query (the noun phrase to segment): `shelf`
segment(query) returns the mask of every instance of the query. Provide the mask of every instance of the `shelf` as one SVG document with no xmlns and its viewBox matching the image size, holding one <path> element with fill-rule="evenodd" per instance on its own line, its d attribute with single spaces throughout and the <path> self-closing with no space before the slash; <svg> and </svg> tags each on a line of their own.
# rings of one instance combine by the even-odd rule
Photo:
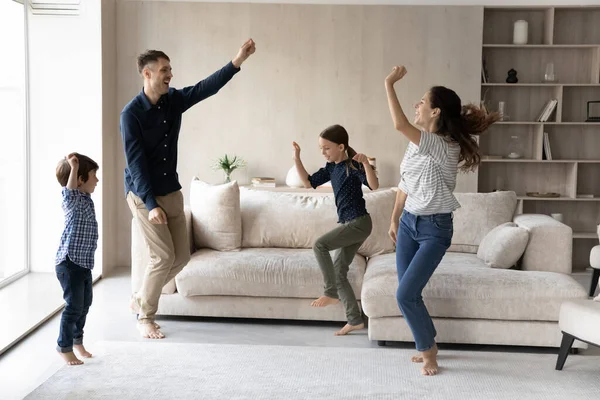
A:
<svg viewBox="0 0 600 400">
<path fill-rule="evenodd" d="M 482 83 L 481 86 L 484 87 L 544 87 L 600 87 L 600 84 L 596 83 L 545 83 L 539 82 L 541 83 Z"/>
<path fill-rule="evenodd" d="M 574 198 L 570 197 L 548 198 L 539 198 L 527 196 L 521 196 L 517 196 L 518 201 L 519 200 L 528 201 L 561 201 L 584 202 L 596 202 L 600 201 L 600 197 L 588 198 Z"/>
<path fill-rule="evenodd" d="M 598 234 L 595 232 L 573 232 L 573 239 L 598 239 Z"/>
<path fill-rule="evenodd" d="M 576 159 L 568 160 L 569 159 L 561 160 L 546 160 L 524 159 L 512 159 L 508 158 L 496 159 L 488 159 L 482 158 L 480 161 L 488 163 L 494 162 L 507 163 L 546 163 L 550 164 L 559 163 L 570 163 L 593 164 L 600 164 L 600 160 L 574 160 Z"/>
<path fill-rule="evenodd" d="M 523 45 L 511 44 L 483 44 L 483 48 L 508 49 L 590 49 L 599 48 L 600 44 L 558 44 L 554 45 L 548 44 L 527 44 Z"/>
<path fill-rule="evenodd" d="M 600 122 L 548 122 L 526 121 L 499 121 L 494 124 L 501 125 L 563 125 L 567 126 L 569 125 L 576 126 L 580 125 L 589 126 L 600 126 Z"/>
</svg>

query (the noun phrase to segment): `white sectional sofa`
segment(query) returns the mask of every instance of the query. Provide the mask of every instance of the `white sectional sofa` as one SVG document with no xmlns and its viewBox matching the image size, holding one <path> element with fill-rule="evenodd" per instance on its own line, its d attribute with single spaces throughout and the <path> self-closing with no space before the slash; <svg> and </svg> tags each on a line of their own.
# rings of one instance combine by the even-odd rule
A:
<svg viewBox="0 0 600 400">
<path fill-rule="evenodd" d="M 190 235 L 191 261 L 175 279 L 164 287 L 158 314 L 167 315 L 312 320 L 345 321 L 345 314 L 341 305 L 324 308 L 311 308 L 311 301 L 322 294 L 323 280 L 312 250 L 314 240 L 335 226 L 337 217 L 333 195 L 320 193 L 286 193 L 240 188 L 234 183 L 212 186 L 194 179 L 186 212 Z M 514 215 L 518 199 L 513 192 L 456 194 L 462 206 L 455 214 L 455 231 L 452 245 L 423 292 L 424 300 L 435 322 L 440 343 L 498 344 L 558 347 L 562 338 L 557 324 L 561 302 L 568 300 L 586 298 L 586 290 L 571 277 L 572 230 L 546 215 Z M 360 249 L 350 268 L 349 279 L 368 319 L 369 338 L 383 344 L 387 341 L 412 341 L 412 336 L 396 304 L 395 293 L 397 286 L 394 245 L 387 233 L 396 193 L 394 188 L 365 193 L 367 208 L 373 219 L 373 232 Z M 528 239 L 518 268 L 507 269 L 493 268 L 477 255 L 480 243 L 495 227 L 511 221 L 527 230 Z M 132 223 L 132 290 L 137 292 L 148 261 L 148 253 L 137 225 Z"/>
</svg>

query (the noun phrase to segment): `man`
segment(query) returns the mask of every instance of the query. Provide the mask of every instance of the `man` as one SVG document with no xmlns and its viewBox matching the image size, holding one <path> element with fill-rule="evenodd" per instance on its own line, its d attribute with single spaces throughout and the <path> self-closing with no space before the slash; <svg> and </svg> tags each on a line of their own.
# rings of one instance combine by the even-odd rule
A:
<svg viewBox="0 0 600 400">
<path fill-rule="evenodd" d="M 183 112 L 199 102 L 217 93 L 240 69 L 241 64 L 255 52 L 255 42 L 250 39 L 242 45 L 234 59 L 222 68 L 195 85 L 178 90 L 168 86 L 173 76 L 169 57 L 161 51 L 149 50 L 137 57 L 138 69 L 144 80 L 143 90 L 123 108 L 120 118 L 120 124 L 127 166 L 125 170 L 125 192 L 130 209 L 141 229 L 150 253 L 150 263 L 145 272 L 141 288 L 132 298 L 131 306 L 138 314 L 138 329 L 144 338 L 160 339 L 165 337 L 154 320 L 163 286 L 178 274 L 190 259 L 189 244 L 184 214 L 183 197 L 177 173 L 177 144 Z"/>
</svg>

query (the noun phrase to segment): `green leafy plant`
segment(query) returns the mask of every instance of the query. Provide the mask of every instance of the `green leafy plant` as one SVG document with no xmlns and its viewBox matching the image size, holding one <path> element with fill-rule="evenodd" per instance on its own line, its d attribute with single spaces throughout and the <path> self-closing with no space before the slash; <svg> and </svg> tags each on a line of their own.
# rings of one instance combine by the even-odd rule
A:
<svg viewBox="0 0 600 400">
<path fill-rule="evenodd" d="M 235 156 L 231 157 L 226 154 L 224 156 L 216 160 L 213 165 L 213 170 L 221 170 L 225 172 L 226 178 L 226 183 L 231 181 L 231 175 L 234 170 L 243 168 L 246 166 L 246 162 L 242 158 Z"/>
</svg>

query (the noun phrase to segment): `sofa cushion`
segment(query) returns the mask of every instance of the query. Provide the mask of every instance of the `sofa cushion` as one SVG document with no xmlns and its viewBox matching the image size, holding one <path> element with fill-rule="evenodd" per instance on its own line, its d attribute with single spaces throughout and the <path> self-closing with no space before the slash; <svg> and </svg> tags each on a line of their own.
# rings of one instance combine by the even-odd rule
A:
<svg viewBox="0 0 600 400">
<path fill-rule="evenodd" d="M 515 192 L 505 192 L 481 193 L 455 193 L 455 195 L 461 206 L 461 207 L 454 212 L 454 233 L 449 251 L 464 252 L 476 254 L 480 243 L 487 233 L 497 226 L 512 221 L 516 209 L 517 199 Z"/>
<path fill-rule="evenodd" d="M 333 196 L 311 196 L 263 191 L 241 188 L 240 199 L 242 222 L 242 248 L 249 248 L 265 247 L 270 248 L 312 248 L 316 239 L 333 229 L 337 226 L 337 214 Z"/>
<path fill-rule="evenodd" d="M 243 248 L 240 252 L 220 252 L 208 249 L 201 249 L 193 254 L 189 263 L 176 277 L 177 291 L 184 296 L 214 295 L 301 298 L 316 298 L 323 294 L 324 285 L 321 271 L 317 263 L 312 249 Z M 359 299 L 367 260 L 357 254 L 349 268 L 348 279 Z"/>
<path fill-rule="evenodd" d="M 239 250 L 242 240 L 242 223 L 240 210 L 239 189 L 236 181 L 219 185 L 212 185 L 194 178 L 191 184 L 190 199 L 190 206 L 192 213 L 192 220 L 194 243 L 196 248 L 209 248 L 221 251 Z"/>
<path fill-rule="evenodd" d="M 394 208 L 397 190 L 394 189 L 383 190 L 365 193 L 364 197 L 366 204 L 367 211 L 371 216 L 373 224 L 372 232 L 359 249 L 358 253 L 366 257 L 371 257 L 382 254 L 390 253 L 395 251 L 395 247 L 394 243 L 388 235 L 392 213 Z"/>
<path fill-rule="evenodd" d="M 445 256 L 423 291 L 424 301 L 432 317 L 468 318 L 514 320 L 557 321 L 561 303 L 567 299 L 587 298 L 586 290 L 569 275 L 561 273 L 488 268 L 475 254 L 453 253 L 449 252 Z M 361 303 L 366 315 L 370 318 L 400 316 L 395 296 L 398 285 L 394 254 L 387 254 L 375 257 L 369 260 L 362 288 Z"/>
<path fill-rule="evenodd" d="M 478 247 L 477 257 L 484 261 L 487 265 L 493 268 L 502 268 L 506 269 L 514 266 L 523 254 L 527 245 L 529 238 L 529 233 L 527 229 L 517 226 L 515 223 L 509 222 L 492 229 L 483 239 Z"/>
<path fill-rule="evenodd" d="M 240 193 L 240 201 L 242 220 L 242 247 L 247 248 L 267 247 L 272 248 L 311 248 L 319 237 L 337 227 L 337 212 L 333 194 L 313 196 L 311 192 L 303 194 L 286 193 L 263 191 L 241 188 Z M 396 193 L 394 189 L 364 193 L 367 210 L 373 221 L 373 229 L 371 234 L 359 249 L 358 254 L 369 257 L 394 251 L 394 244 L 387 234 L 394 205 Z"/>
</svg>

